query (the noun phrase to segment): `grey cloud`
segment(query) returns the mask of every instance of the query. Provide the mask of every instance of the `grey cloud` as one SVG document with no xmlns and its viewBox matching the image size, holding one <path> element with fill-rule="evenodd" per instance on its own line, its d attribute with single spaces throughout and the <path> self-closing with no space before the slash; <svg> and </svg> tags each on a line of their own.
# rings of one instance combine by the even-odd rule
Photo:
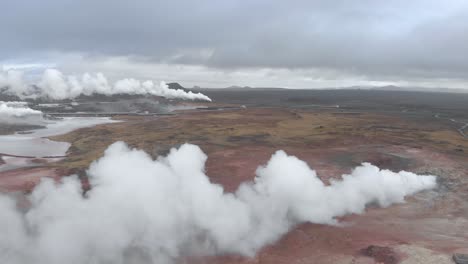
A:
<svg viewBox="0 0 468 264">
<path fill-rule="evenodd" d="M 51 0 L 33 1 L 18 0 L 4 3 L 4 11 L 0 19 L 0 29 L 2 36 L 0 59 L 8 59 L 43 52 L 75 52 L 96 56 L 129 56 L 154 62 L 201 65 L 217 68 L 263 67 L 270 68 L 322 68 L 375 77 L 384 76 L 451 78 L 468 78 L 468 17 L 468 3 L 459 0 L 443 1 L 370 1 L 345 1 L 341 0 L 325 1 L 235 1 L 135 1 L 112 0 L 92 1 Z"/>
</svg>

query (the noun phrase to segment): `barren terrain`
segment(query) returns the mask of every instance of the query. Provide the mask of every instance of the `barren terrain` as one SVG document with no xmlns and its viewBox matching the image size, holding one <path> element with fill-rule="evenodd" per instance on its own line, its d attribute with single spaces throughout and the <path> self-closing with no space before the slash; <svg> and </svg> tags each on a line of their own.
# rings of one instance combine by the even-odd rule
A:
<svg viewBox="0 0 468 264">
<path fill-rule="evenodd" d="M 119 140 L 127 142 L 130 146 L 143 149 L 155 157 L 165 154 L 173 147 L 188 142 L 199 145 L 208 156 L 206 169 L 211 181 L 223 185 L 227 192 L 234 191 L 241 182 L 254 179 L 257 166 L 264 164 L 276 150 L 281 149 L 307 162 L 325 182 L 333 178 L 338 178 L 362 162 L 370 162 L 383 169 L 402 170 L 437 175 L 439 184 L 437 189 L 420 193 L 407 199 L 406 203 L 383 208 L 370 207 L 364 215 L 350 215 L 340 219 L 340 226 L 304 224 L 297 227 L 275 244 L 266 247 L 253 258 L 227 256 L 180 259 L 181 263 L 415 263 L 452 263 L 451 257 L 454 252 L 468 252 L 468 244 L 468 140 L 459 133 L 457 125 L 448 118 L 439 118 L 432 113 L 405 114 L 398 108 L 394 111 L 370 111 L 359 109 L 343 109 L 331 107 L 289 107 L 254 106 L 241 107 L 235 102 L 229 102 L 234 108 L 179 111 L 175 116 L 115 116 L 125 122 L 80 129 L 65 135 L 55 136 L 54 140 L 71 142 L 67 158 L 55 163 L 48 163 L 38 167 L 0 172 L 0 185 L 1 189 L 29 191 L 41 176 L 55 177 L 76 173 L 82 177 L 85 185 L 87 181 L 84 172 L 91 162 L 101 156 L 107 145 Z M 462 112 L 453 111 L 456 117 Z M 224 106 L 220 103 L 213 106 Z"/>
</svg>

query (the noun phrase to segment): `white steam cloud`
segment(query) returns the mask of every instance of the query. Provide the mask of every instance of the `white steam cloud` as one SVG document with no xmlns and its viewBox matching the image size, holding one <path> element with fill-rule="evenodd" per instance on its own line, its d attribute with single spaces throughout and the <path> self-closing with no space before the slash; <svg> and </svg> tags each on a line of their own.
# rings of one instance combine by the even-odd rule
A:
<svg viewBox="0 0 468 264">
<path fill-rule="evenodd" d="M 363 213 L 367 204 L 374 202 L 384 207 L 394 203 L 404 202 L 405 196 L 436 187 L 436 177 L 427 175 L 421 176 L 405 171 L 397 173 L 380 169 L 368 163 L 363 164 L 330 185 L 325 185 L 306 163 L 281 151 L 276 152 L 266 166 L 259 167 L 254 181 L 243 183 L 235 193 L 224 193 L 222 186 L 210 182 L 203 169 L 207 157 L 197 146 L 186 144 L 177 149 L 172 149 L 168 156 L 154 160 L 143 151 L 129 149 L 124 143 L 118 142 L 109 147 L 102 158 L 92 164 L 88 171 L 92 188 L 83 198 L 80 181 L 75 177 L 66 177 L 58 184 L 46 179 L 30 194 L 31 207 L 24 212 L 17 211 L 14 199 L 0 195 L 0 262 L 17 264 L 36 263 L 43 264 L 74 263 L 78 264 L 113 263 L 173 263 L 179 256 L 194 255 L 200 256 L 229 253 L 251 256 L 263 246 L 277 240 L 293 226 L 303 222 L 327 224 L 337 224 L 336 217 L 351 213 Z"/>
<path fill-rule="evenodd" d="M 42 122 L 43 120 L 41 111 L 36 110 L 29 108 L 27 102 L 18 102 L 14 101 L 6 102 L 0 101 L 0 123 L 29 124 L 33 124 Z"/>
<path fill-rule="evenodd" d="M 110 83 L 102 73 L 92 74 L 86 73 L 79 77 L 71 75 L 66 76 L 59 71 L 54 69 L 46 69 L 40 79 L 35 85 L 26 83 L 21 72 L 13 71 L 0 72 L 0 90 L 7 94 L 19 96 L 21 98 L 33 98 L 44 97 L 57 100 L 70 99 L 83 95 L 101 94 L 108 95 L 122 94 L 153 95 L 174 99 L 198 100 L 211 101 L 205 94 L 189 92 L 179 89 L 170 89 L 166 83 L 162 82 L 158 85 L 151 80 L 143 81 L 130 78 L 119 80 L 114 83 Z"/>
</svg>

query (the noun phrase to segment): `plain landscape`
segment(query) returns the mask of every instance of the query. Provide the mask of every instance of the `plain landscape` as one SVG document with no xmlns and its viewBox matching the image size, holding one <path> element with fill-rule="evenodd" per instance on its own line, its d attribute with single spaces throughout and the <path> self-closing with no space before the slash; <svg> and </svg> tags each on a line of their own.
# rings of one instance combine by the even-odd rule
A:
<svg viewBox="0 0 468 264">
<path fill-rule="evenodd" d="M 57 0 L 2 2 L 0 21 L 0 264 L 418 264 L 468 264 L 468 0 L 390 0 L 305 0 L 291 1 L 269 0 L 197 0 L 91 0 L 71 1 Z"/>
<path fill-rule="evenodd" d="M 373 263 L 419 263 L 423 260 L 434 263 L 451 263 L 452 254 L 468 249 L 465 231 L 468 227 L 466 194 L 468 183 L 464 176 L 468 173 L 467 160 L 468 143 L 463 126 L 468 122 L 467 95 L 444 93 L 428 93 L 404 91 L 340 90 L 300 90 L 266 89 L 253 91 L 241 89 L 198 90 L 211 98 L 213 102 L 168 101 L 162 98 L 145 96 L 93 97 L 74 100 L 72 104 L 66 101 L 56 101 L 51 105 L 30 103 L 32 108 L 41 109 L 45 117 L 52 118 L 81 118 L 86 119 L 111 117 L 115 122 L 82 128 L 63 134 L 47 136 L 54 142 L 69 142 L 65 155 L 55 156 L 51 154 L 26 155 L 3 153 L 4 165 L 0 165 L 0 187 L 5 192 L 26 197 L 17 200 L 19 208 L 28 209 L 27 197 L 44 176 L 58 182 L 77 174 L 83 194 L 93 191 L 93 178 L 89 176 L 90 164 L 102 157 L 106 149 L 116 141 L 123 141 L 131 148 L 146 151 L 152 160 L 168 155 L 171 149 L 188 143 L 196 145 L 207 155 L 204 171 L 212 184 L 219 184 L 225 193 L 234 193 L 245 182 L 253 181 L 258 172 L 258 166 L 266 163 L 277 150 L 283 150 L 308 164 L 325 185 L 330 185 L 365 161 L 383 170 L 408 171 L 424 175 L 437 175 L 437 187 L 408 197 L 404 203 L 366 207 L 365 211 L 336 217 L 336 224 L 307 223 L 296 225 L 283 237 L 269 241 L 254 255 L 214 252 L 217 257 L 204 257 L 202 253 L 184 254 L 176 258 L 175 262 L 218 263 Z M 32 129 L 27 126 L 16 128 L 21 131 Z M 9 134 L 11 126 L 2 132 Z"/>
</svg>

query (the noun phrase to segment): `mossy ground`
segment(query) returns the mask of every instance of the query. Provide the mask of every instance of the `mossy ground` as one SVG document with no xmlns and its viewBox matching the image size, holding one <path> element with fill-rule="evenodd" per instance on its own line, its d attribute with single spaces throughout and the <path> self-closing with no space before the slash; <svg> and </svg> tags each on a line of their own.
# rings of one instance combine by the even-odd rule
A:
<svg viewBox="0 0 468 264">
<path fill-rule="evenodd" d="M 259 108 L 251 109 L 216 111 L 186 112 L 172 116 L 150 117 L 119 117 L 126 122 L 101 125 L 90 128 L 84 128 L 64 135 L 53 137 L 54 140 L 65 141 L 72 143 L 67 159 L 53 165 L 64 168 L 81 170 L 89 166 L 92 161 L 100 157 L 108 146 L 116 141 L 124 141 L 132 147 L 143 149 L 155 157 L 166 153 L 170 148 L 187 142 L 200 145 L 208 154 L 212 151 L 244 145 L 256 145 L 272 147 L 277 149 L 298 147 L 325 148 L 332 146 L 352 147 L 362 144 L 383 144 L 402 145 L 418 148 L 431 148 L 437 151 L 462 156 L 468 156 L 468 142 L 450 125 L 433 120 L 429 122 L 423 118 L 404 118 L 399 116 L 369 113 L 342 113 L 327 111 L 316 112 L 278 108 Z"/>
</svg>

